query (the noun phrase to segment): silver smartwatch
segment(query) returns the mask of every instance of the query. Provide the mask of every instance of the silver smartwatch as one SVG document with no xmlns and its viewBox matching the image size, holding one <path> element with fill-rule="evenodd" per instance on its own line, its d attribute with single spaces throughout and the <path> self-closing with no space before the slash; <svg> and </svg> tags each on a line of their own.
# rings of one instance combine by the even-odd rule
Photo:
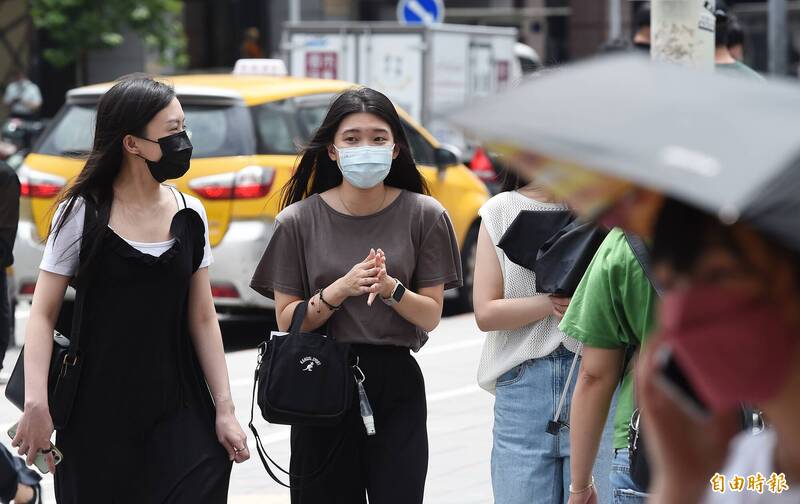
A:
<svg viewBox="0 0 800 504">
<path fill-rule="evenodd" d="M 382 301 L 389 306 L 393 306 L 398 304 L 402 299 L 406 291 L 406 289 L 399 280 L 395 279 L 396 284 L 389 298 L 385 298 L 380 296 Z"/>
</svg>

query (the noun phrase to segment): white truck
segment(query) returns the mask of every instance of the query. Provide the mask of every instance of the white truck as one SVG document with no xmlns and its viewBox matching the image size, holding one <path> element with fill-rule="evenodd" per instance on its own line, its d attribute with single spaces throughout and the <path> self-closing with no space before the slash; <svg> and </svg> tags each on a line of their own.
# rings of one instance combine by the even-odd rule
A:
<svg viewBox="0 0 800 504">
<path fill-rule="evenodd" d="M 282 49 L 291 75 L 296 76 L 337 79 L 358 83 L 381 91 L 403 108 L 442 142 L 458 147 L 465 153 L 468 149 L 462 134 L 439 119 L 441 115 L 472 100 L 501 90 L 521 77 L 521 67 L 515 52 L 518 31 L 513 28 L 444 24 L 428 26 L 408 26 L 387 22 L 301 22 L 284 24 Z"/>
</svg>

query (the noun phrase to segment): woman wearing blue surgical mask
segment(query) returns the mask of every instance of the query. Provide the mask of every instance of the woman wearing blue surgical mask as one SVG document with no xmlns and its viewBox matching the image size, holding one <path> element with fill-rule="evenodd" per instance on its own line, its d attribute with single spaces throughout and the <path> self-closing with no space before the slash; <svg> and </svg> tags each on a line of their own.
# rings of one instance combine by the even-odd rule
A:
<svg viewBox="0 0 800 504">
<path fill-rule="evenodd" d="M 281 213 L 277 216 L 273 235 L 250 285 L 262 294 L 275 300 L 279 328 L 286 331 L 296 307 L 304 300 L 310 301 L 302 329 L 333 335 L 342 343 L 349 343 L 366 377 L 364 385 L 373 409 L 376 433 L 368 436 L 360 415 L 357 393 L 349 415 L 335 428 L 292 427 L 290 473 L 297 475 L 310 475 L 324 465 L 332 453 L 334 458 L 324 472 L 310 479 L 292 480 L 292 503 L 358 503 L 370 503 L 422 504 L 428 457 L 425 390 L 421 372 L 409 350 L 418 351 L 441 319 L 444 290 L 461 285 L 460 257 L 451 221 L 441 204 L 429 196 L 425 181 L 413 161 L 400 119 L 392 103 L 382 94 L 367 87 L 345 91 L 334 102 L 301 158 L 295 174 L 284 189 Z"/>
<path fill-rule="evenodd" d="M 98 103 L 93 147 L 82 172 L 61 196 L 44 252 L 28 322 L 24 358 L 24 411 L 12 444 L 30 465 L 42 452 L 55 478 L 56 501 L 61 504 L 113 502 L 120 503 L 226 503 L 232 461 L 243 462 L 249 458 L 245 435 L 235 416 L 220 330 L 210 290 L 208 267 L 212 261 L 206 214 L 201 201 L 162 183 L 187 173 L 192 152 L 181 106 L 171 86 L 144 75 L 121 79 L 105 93 Z M 78 381 L 73 398 L 63 393 L 54 396 L 72 407 L 67 418 L 48 395 L 48 376 L 55 329 L 67 285 L 77 285 L 77 304 L 83 308 L 71 331 L 58 328 L 80 343 L 69 378 Z M 55 420 L 58 425 L 55 446 L 64 456 L 57 468 L 50 442 Z"/>
</svg>

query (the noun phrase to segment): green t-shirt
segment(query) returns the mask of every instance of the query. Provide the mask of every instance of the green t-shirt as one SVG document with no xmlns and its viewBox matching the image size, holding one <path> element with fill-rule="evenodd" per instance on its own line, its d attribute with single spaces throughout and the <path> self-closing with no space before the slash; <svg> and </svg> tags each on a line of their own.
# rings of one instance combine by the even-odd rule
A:
<svg viewBox="0 0 800 504">
<path fill-rule="evenodd" d="M 599 248 L 573 296 L 560 328 L 563 332 L 590 347 L 603 348 L 623 348 L 630 344 L 641 346 L 654 327 L 656 294 L 620 229 L 613 229 Z M 616 408 L 615 421 L 614 448 L 626 448 L 629 421 L 633 411 L 633 373 L 627 372 L 622 382 Z"/>
<path fill-rule="evenodd" d="M 738 61 L 734 63 L 718 64 L 715 65 L 715 69 L 721 74 L 747 78 L 760 81 L 765 81 L 764 77 L 746 65 Z"/>
</svg>

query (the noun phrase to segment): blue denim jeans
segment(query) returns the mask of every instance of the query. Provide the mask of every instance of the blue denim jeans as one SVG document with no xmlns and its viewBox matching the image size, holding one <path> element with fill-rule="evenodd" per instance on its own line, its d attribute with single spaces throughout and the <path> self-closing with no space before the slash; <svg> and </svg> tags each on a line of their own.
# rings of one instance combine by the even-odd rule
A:
<svg viewBox="0 0 800 504">
<path fill-rule="evenodd" d="M 568 487 L 570 480 L 570 454 L 569 428 L 562 428 L 556 437 L 546 432 L 547 423 L 553 418 L 562 392 L 565 386 L 574 354 L 561 346 L 548 356 L 527 361 L 506 372 L 497 380 L 491 466 L 493 493 L 496 504 L 563 504 L 568 498 Z M 611 422 L 608 422 L 594 470 L 594 475 L 603 504 L 611 503 L 607 486 L 612 454 L 611 444 L 613 436 Z M 568 424 L 570 407 L 578 371 L 577 365 L 559 418 Z"/>
<path fill-rule="evenodd" d="M 613 504 L 644 504 L 649 496 L 631 480 L 629 467 L 630 467 L 629 449 L 616 449 L 614 455 L 610 479 L 613 495 Z"/>
</svg>

